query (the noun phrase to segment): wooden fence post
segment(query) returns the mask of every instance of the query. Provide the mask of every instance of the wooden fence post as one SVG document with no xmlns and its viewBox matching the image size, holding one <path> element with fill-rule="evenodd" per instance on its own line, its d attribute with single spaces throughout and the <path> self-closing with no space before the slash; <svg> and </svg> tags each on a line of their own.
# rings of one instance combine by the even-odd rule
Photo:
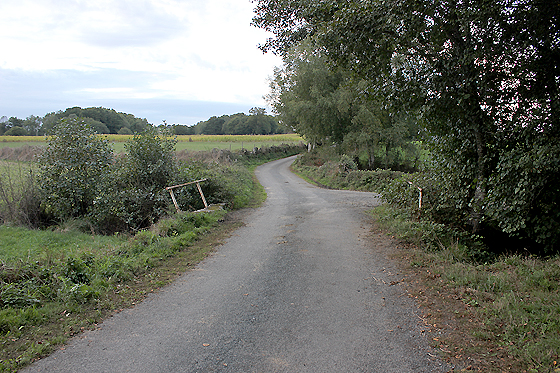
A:
<svg viewBox="0 0 560 373">
<path fill-rule="evenodd" d="M 178 213 L 179 211 L 180 213 L 180 209 L 177 202 L 172 189 L 196 183 L 197 187 L 205 207 L 203 210 L 207 210 L 209 206 L 208 205 L 200 185 L 200 182 L 208 180 L 206 178 L 182 184 L 166 187 L 165 189 L 169 191 L 173 202 Z"/>
</svg>

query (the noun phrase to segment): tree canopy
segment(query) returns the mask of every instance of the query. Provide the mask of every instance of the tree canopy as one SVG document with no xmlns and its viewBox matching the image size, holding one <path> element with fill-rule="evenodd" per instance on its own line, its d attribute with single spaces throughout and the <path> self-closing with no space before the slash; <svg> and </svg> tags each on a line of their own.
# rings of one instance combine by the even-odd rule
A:
<svg viewBox="0 0 560 373">
<path fill-rule="evenodd" d="M 266 114 L 265 108 L 254 108 L 249 111 L 250 115 L 239 113 L 231 115 L 223 115 L 219 117 L 214 116 L 205 121 L 197 123 L 193 128 L 194 134 L 217 135 L 245 135 L 260 134 L 265 135 L 269 134 L 286 133 L 286 128 L 279 125 L 276 117 Z"/>
<path fill-rule="evenodd" d="M 275 34 L 260 47 L 286 57 L 294 47 L 306 40 L 313 42 L 314 50 L 325 56 L 334 72 L 341 67 L 368 83 L 363 94 L 381 100 L 381 106 L 392 113 L 418 109 L 427 133 L 425 140 L 430 142 L 447 177 L 446 182 L 467 193 L 455 193 L 456 206 L 467 210 L 472 230 L 477 233 L 485 226 L 495 226 L 507 233 L 531 238 L 549 247 L 560 243 L 560 211 L 558 204 L 560 197 L 560 116 L 559 86 L 560 82 L 560 3 L 535 0 L 466 1 L 390 0 L 311 1 L 257 0 L 253 24 Z"/>
<path fill-rule="evenodd" d="M 101 107 L 93 107 L 87 108 L 74 107 L 68 108 L 64 111 L 60 111 L 47 114 L 43 120 L 43 131 L 48 133 L 52 127 L 62 119 L 70 117 L 75 118 L 84 118 L 87 124 L 94 129 L 97 133 L 108 134 L 116 134 L 124 132 L 127 134 L 138 133 L 143 131 L 147 128 L 149 124 L 146 119 L 138 118 L 131 114 L 118 112 L 113 109 L 109 109 Z"/>
<path fill-rule="evenodd" d="M 414 139 L 414 134 L 418 132 L 416 121 L 409 119 L 415 116 L 415 112 L 407 111 L 393 113 L 384 108 L 380 100 L 372 96 L 366 97 L 361 93 L 368 88 L 369 83 L 363 79 L 355 79 L 347 69 L 329 67 L 327 57 L 320 51 L 315 50 L 308 40 L 291 49 L 284 55 L 284 67 L 276 69 L 270 83 L 271 91 L 267 98 L 274 108 L 283 124 L 315 144 L 334 144 L 348 155 L 357 158 L 359 165 L 363 168 L 390 167 L 399 168 L 397 157 L 391 156 L 398 147 L 401 151 L 407 142 Z"/>
</svg>

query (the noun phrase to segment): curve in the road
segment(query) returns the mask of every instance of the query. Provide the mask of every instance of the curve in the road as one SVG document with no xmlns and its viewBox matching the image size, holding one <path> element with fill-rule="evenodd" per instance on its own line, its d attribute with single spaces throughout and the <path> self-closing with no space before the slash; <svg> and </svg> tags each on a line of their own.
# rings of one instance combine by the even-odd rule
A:
<svg viewBox="0 0 560 373">
<path fill-rule="evenodd" d="M 269 195 L 264 205 L 251 213 L 243 226 L 212 256 L 174 283 L 135 307 L 115 315 L 104 322 L 99 330 L 86 332 L 72 340 L 66 348 L 30 366 L 25 372 L 339 372 L 434 372 L 447 370 L 443 364 L 431 357 L 427 341 L 422 334 L 416 307 L 398 286 L 390 286 L 395 279 L 392 265 L 369 237 L 364 210 L 380 203 L 377 196 L 370 193 L 328 190 L 314 187 L 292 174 L 288 169 L 293 157 L 260 166 L 255 173 Z"/>
</svg>

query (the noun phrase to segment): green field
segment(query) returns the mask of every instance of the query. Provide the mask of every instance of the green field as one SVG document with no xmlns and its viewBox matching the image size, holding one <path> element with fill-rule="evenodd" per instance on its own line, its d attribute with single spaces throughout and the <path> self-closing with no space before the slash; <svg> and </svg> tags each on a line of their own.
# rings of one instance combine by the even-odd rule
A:
<svg viewBox="0 0 560 373">
<path fill-rule="evenodd" d="M 74 230 L 67 232 L 48 230 L 36 230 L 31 233 L 27 228 L 2 225 L 0 227 L 0 236 L 3 238 L 0 242 L 0 251 L 2 259 L 5 263 L 27 262 L 50 262 L 73 255 L 78 257 L 85 253 L 102 253 L 111 252 L 111 248 L 117 248 L 126 242 L 126 239 L 116 236 L 92 236 L 91 234 L 79 233 Z"/>
<path fill-rule="evenodd" d="M 247 149 L 251 150 L 255 147 L 260 148 L 264 146 L 276 146 L 282 144 L 296 144 L 304 140 L 298 134 L 284 134 L 280 135 L 185 135 L 177 136 L 177 140 L 176 151 L 186 150 L 193 151 L 207 151 L 216 148 L 234 150 Z M 14 148 L 26 146 L 43 146 L 47 144 L 45 136 L 0 136 L 0 149 L 5 148 Z M 105 138 L 112 143 L 115 151 L 120 152 L 124 152 L 124 144 L 133 136 L 127 135 L 98 135 Z"/>
<path fill-rule="evenodd" d="M 0 140 L 0 149 L 3 148 L 14 148 L 26 146 L 42 146 L 46 145 L 46 142 L 43 137 L 40 137 L 41 141 L 9 141 L 4 139 Z"/>
</svg>

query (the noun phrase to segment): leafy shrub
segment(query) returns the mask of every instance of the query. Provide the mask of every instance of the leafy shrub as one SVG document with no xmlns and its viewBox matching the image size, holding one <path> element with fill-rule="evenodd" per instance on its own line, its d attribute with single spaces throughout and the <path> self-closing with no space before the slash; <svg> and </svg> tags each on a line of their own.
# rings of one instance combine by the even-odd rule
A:
<svg viewBox="0 0 560 373">
<path fill-rule="evenodd" d="M 344 154 L 340 157 L 339 164 L 340 171 L 345 172 L 353 171 L 358 169 L 358 166 L 354 160 L 349 156 L 345 154 Z"/>
<path fill-rule="evenodd" d="M 54 126 L 45 151 L 40 158 L 41 167 L 39 181 L 43 196 L 42 200 L 45 210 L 61 220 L 71 217 L 85 216 L 90 210 L 96 196 L 113 161 L 113 153 L 107 141 L 95 135 L 95 131 L 82 120 L 75 118 L 68 118 L 62 120 Z"/>
<path fill-rule="evenodd" d="M 177 172 L 177 167 L 174 157 L 174 149 L 176 140 L 167 129 L 161 130 L 151 126 L 143 132 L 137 134 L 125 144 L 127 153 L 112 166 L 108 172 L 103 189 L 99 192 L 94 201 L 94 206 L 91 216 L 97 227 L 101 232 L 108 233 L 123 231 L 136 231 L 150 226 L 168 212 L 170 201 L 164 188 L 170 185 Z"/>
<path fill-rule="evenodd" d="M 504 232 L 521 238 L 528 237 L 544 246 L 546 252 L 560 251 L 560 145 L 556 143 L 540 145 L 535 144 L 531 149 L 515 149 L 501 155 L 496 171 L 489 180 L 489 185 L 487 217 Z"/>
<path fill-rule="evenodd" d="M 90 266 L 92 263 L 92 259 L 84 261 L 81 258 L 69 257 L 66 261 L 62 274 L 65 277 L 71 281 L 76 284 L 89 284 L 90 282 L 91 271 Z"/>
<path fill-rule="evenodd" d="M 159 190 L 165 188 L 174 177 L 176 170 L 176 165 L 174 161 L 174 153 L 177 140 L 169 129 L 160 129 L 150 126 L 144 131 L 137 134 L 125 144 L 127 154 L 122 165 L 125 169 L 123 175 L 129 178 L 125 181 L 134 187 L 150 190 Z"/>
</svg>

